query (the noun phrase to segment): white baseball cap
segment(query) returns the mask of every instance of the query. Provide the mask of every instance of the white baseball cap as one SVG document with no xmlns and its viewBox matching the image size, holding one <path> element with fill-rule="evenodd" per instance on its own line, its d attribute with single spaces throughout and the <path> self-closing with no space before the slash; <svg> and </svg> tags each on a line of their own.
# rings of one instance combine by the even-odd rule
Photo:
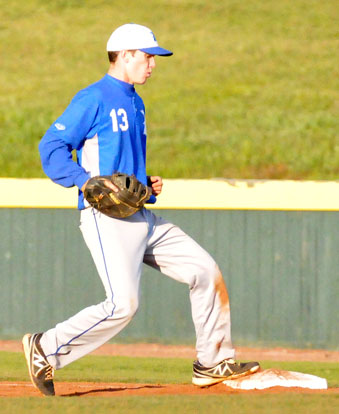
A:
<svg viewBox="0 0 339 414">
<path fill-rule="evenodd" d="M 125 24 L 117 28 L 111 35 L 107 43 L 107 51 L 112 51 L 117 52 L 123 50 L 140 50 L 146 53 L 154 55 L 166 56 L 170 56 L 174 53 L 159 46 L 153 33 L 150 29 L 144 26 L 136 24 L 131 23 Z"/>
</svg>

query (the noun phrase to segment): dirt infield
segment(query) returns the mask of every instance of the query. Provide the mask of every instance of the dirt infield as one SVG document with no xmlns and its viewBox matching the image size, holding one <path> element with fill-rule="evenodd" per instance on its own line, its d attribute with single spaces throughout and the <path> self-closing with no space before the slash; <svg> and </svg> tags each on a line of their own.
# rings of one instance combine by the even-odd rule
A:
<svg viewBox="0 0 339 414">
<path fill-rule="evenodd" d="M 186 385 L 168 384 L 137 384 L 115 383 L 91 383 L 79 382 L 75 383 L 65 382 L 56 382 L 55 387 L 56 395 L 62 397 L 95 397 L 99 396 L 110 397 L 127 396 L 156 395 L 209 395 L 234 394 L 283 393 L 287 393 L 320 394 L 339 394 L 339 388 L 333 388 L 326 390 L 315 390 L 296 388 L 275 387 L 263 390 L 253 390 L 249 391 L 239 390 L 235 390 L 227 387 L 223 384 L 219 384 L 208 388 L 201 389 L 190 384 Z M 0 397 L 43 397 L 33 386 L 30 382 L 0 382 Z"/>
<path fill-rule="evenodd" d="M 55 382 L 56 395 L 66 397 L 86 397 L 101 396 L 112 397 L 124 395 L 169 395 L 173 394 L 198 395 L 203 395 L 251 393 L 280 393 L 284 392 L 295 393 L 339 393 L 339 388 L 333 388 L 326 390 L 313 390 L 298 388 L 275 387 L 264 390 L 244 391 L 227 388 L 223 383 L 209 388 L 201 389 L 190 384 L 179 385 L 175 384 L 137 384 L 115 383 L 82 383 Z M 339 351 L 313 350 L 304 350 L 280 348 L 267 349 L 247 348 L 237 348 L 237 358 L 243 360 L 297 361 L 339 362 Z M 138 357 L 195 358 L 194 347 L 153 344 L 106 344 L 92 354 L 94 355 L 133 356 Z M 41 396 L 30 382 L 12 382 L 0 382 L 0 397 Z M 17 341 L 0 341 L 0 351 L 22 352 L 21 343 Z"/>
</svg>

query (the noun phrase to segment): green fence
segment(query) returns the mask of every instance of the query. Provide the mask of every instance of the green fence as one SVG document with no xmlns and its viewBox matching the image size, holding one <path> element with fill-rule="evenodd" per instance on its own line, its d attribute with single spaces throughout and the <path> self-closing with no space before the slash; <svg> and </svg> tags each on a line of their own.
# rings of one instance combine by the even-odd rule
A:
<svg viewBox="0 0 339 414">
<path fill-rule="evenodd" d="M 195 210 L 155 210 L 156 213 L 178 224 L 213 255 L 221 268 L 229 290 L 231 306 L 233 340 L 236 345 L 280 345 L 337 349 L 339 342 L 338 291 L 339 250 L 338 212 Z M 105 295 L 89 253 L 78 228 L 79 213 L 72 209 L 35 209 L 5 208 L 0 210 L 0 220 L 2 235 L 0 242 L 1 270 L 0 309 L 1 310 L 0 333 L 1 338 L 15 338 L 27 331 L 46 330 L 88 305 L 100 302 Z M 194 343 L 194 333 L 187 286 L 173 281 L 145 265 L 141 286 L 141 303 L 139 311 L 134 320 L 115 340 L 120 341 L 151 341 L 171 343 Z"/>
</svg>

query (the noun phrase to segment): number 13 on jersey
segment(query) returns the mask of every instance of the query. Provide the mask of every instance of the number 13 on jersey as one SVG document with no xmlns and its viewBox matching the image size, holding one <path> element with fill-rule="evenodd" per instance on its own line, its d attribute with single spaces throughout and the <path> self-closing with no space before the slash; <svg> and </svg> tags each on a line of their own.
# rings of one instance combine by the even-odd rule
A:
<svg viewBox="0 0 339 414">
<path fill-rule="evenodd" d="M 118 132 L 119 128 L 122 131 L 127 131 L 129 127 L 127 115 L 126 111 L 122 108 L 117 109 L 119 110 L 112 109 L 110 113 L 110 116 L 112 120 L 112 126 L 113 132 Z"/>
</svg>

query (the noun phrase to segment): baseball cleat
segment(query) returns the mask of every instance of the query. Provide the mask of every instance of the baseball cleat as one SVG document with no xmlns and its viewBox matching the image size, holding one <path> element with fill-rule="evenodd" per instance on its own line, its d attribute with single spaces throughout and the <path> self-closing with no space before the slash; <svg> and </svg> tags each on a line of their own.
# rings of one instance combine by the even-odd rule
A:
<svg viewBox="0 0 339 414">
<path fill-rule="evenodd" d="M 26 359 L 30 377 L 33 384 L 43 395 L 47 396 L 51 396 L 55 395 L 54 385 L 53 380 L 54 371 L 52 367 L 48 362 L 46 357 L 40 345 L 40 339 L 42 335 L 41 333 L 37 334 L 28 334 L 24 335 L 22 341 L 25 357 Z"/>
<path fill-rule="evenodd" d="M 215 366 L 211 368 L 207 368 L 200 364 L 198 360 L 193 363 L 193 370 L 192 383 L 200 387 L 208 387 L 215 384 L 219 383 L 227 379 L 234 379 L 248 375 L 256 372 L 261 368 L 258 362 L 237 363 L 232 359 L 225 359 Z"/>
</svg>

